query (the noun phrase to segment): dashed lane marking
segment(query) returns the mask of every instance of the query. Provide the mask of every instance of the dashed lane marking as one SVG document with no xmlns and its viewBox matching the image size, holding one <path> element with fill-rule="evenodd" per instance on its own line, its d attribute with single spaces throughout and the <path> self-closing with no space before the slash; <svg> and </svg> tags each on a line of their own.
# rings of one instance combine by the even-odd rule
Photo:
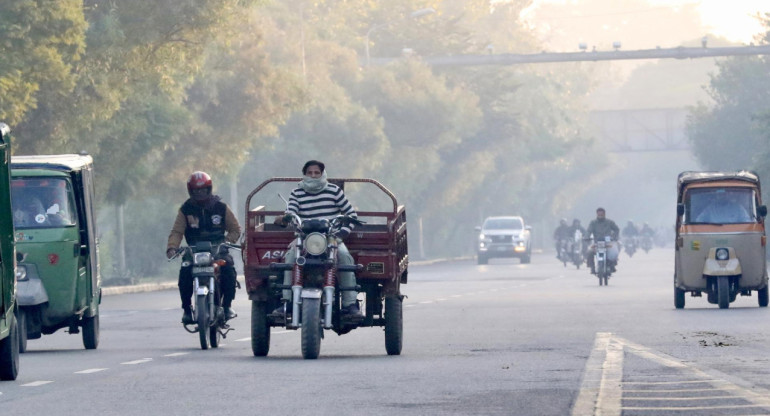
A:
<svg viewBox="0 0 770 416">
<path fill-rule="evenodd" d="M 436 301 L 445 301 L 449 299 L 446 298 L 438 298 L 440 299 L 436 299 Z"/>
<path fill-rule="evenodd" d="M 188 352 L 179 352 L 175 353 L 172 353 L 164 355 L 164 357 L 174 357 L 181 356 L 189 354 Z"/>
<path fill-rule="evenodd" d="M 74 374 L 89 374 L 104 371 L 108 369 L 109 368 L 91 368 L 93 369 L 88 369 L 74 372 Z"/>
<path fill-rule="evenodd" d="M 120 363 L 123 365 L 136 365 L 141 364 L 152 361 L 152 358 L 144 358 L 142 359 L 131 361 Z"/>
<path fill-rule="evenodd" d="M 20 385 L 23 387 L 34 387 L 41 386 L 46 384 L 53 383 L 53 381 L 36 381 L 25 384 Z"/>
<path fill-rule="evenodd" d="M 434 301 L 423 301 L 418 303 L 422 304 L 427 304 L 434 303 Z"/>
<path fill-rule="evenodd" d="M 449 297 L 455 298 L 458 298 L 464 296 L 462 295 L 453 295 Z"/>
</svg>

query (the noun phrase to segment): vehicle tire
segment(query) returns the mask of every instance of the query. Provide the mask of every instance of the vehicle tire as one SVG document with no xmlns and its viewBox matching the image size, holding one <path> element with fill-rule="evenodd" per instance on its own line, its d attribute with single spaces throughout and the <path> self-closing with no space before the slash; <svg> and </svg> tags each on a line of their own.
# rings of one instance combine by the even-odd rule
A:
<svg viewBox="0 0 770 416">
<path fill-rule="evenodd" d="M 25 312 L 20 308 L 19 308 L 17 316 L 17 323 L 19 334 L 19 353 L 22 353 L 26 352 L 28 338 L 27 335 L 27 317 Z"/>
<path fill-rule="evenodd" d="M 717 294 L 718 304 L 720 309 L 724 309 L 729 308 L 730 293 L 729 292 L 729 278 L 726 276 L 719 276 L 717 282 Z"/>
<path fill-rule="evenodd" d="M 523 264 L 529 264 L 531 261 L 531 249 L 528 249 L 523 257 L 520 258 L 520 263 Z"/>
<path fill-rule="evenodd" d="M 678 309 L 683 309 L 685 305 L 685 291 L 681 289 L 680 289 L 675 286 L 674 289 L 674 300 L 675 308 Z"/>
<path fill-rule="evenodd" d="M 321 339 L 320 308 L 320 299 L 314 298 L 304 298 L 302 301 L 301 337 L 301 348 L 303 359 L 315 359 L 319 356 Z"/>
<path fill-rule="evenodd" d="M 84 317 L 82 325 L 83 330 L 82 335 L 83 344 L 86 349 L 97 349 L 99 342 L 99 316 L 98 312 L 92 317 Z"/>
<path fill-rule="evenodd" d="M 221 339 L 221 334 L 219 331 L 218 325 L 212 325 L 209 329 L 210 335 L 209 333 L 210 344 L 211 348 L 216 348 L 220 345 Z"/>
<path fill-rule="evenodd" d="M 14 380 L 17 378 L 19 369 L 19 333 L 18 324 L 14 318 L 8 335 L 5 339 L 0 340 L 0 380 Z"/>
<path fill-rule="evenodd" d="M 390 296 L 385 298 L 385 344 L 387 355 L 400 355 L 402 349 L 403 329 L 402 298 L 395 296 Z"/>
<path fill-rule="evenodd" d="M 477 264 L 480 265 L 484 265 L 488 264 L 488 259 L 486 256 L 478 255 L 477 256 Z"/>
<path fill-rule="evenodd" d="M 208 308 L 207 295 L 198 295 L 196 302 L 196 313 L 199 337 L 201 349 L 205 350 L 209 348 L 210 337 L 209 324 L 209 313 Z"/>
<path fill-rule="evenodd" d="M 768 305 L 768 294 L 769 289 L 767 284 L 764 288 L 758 290 L 758 303 L 759 307 L 767 307 Z"/>
<path fill-rule="evenodd" d="M 270 326 L 268 325 L 267 314 L 267 302 L 252 301 L 251 316 L 251 345 L 254 356 L 267 356 L 269 351 L 270 343 Z"/>
<path fill-rule="evenodd" d="M 603 279 L 604 279 L 604 285 L 607 286 L 608 284 L 608 280 L 609 276 L 605 275 Z"/>
</svg>

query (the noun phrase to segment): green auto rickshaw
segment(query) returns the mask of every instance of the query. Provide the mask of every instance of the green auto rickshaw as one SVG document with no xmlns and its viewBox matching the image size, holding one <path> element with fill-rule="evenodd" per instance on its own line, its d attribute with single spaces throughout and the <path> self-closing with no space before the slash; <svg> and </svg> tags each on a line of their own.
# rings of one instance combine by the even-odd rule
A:
<svg viewBox="0 0 770 416">
<path fill-rule="evenodd" d="M 15 253 L 11 207 L 10 176 L 9 172 L 11 151 L 9 134 L 10 130 L 6 124 L 0 122 L 0 263 L 0 380 L 15 380 L 18 374 L 20 337 L 18 325 L 15 314 L 17 307 L 15 301 L 16 290 L 15 267 Z"/>
<path fill-rule="evenodd" d="M 40 338 L 42 334 L 51 334 L 63 327 L 71 334 L 81 333 L 85 349 L 96 349 L 99 341 L 99 306 L 101 299 L 101 280 L 98 256 L 98 245 L 94 201 L 94 182 L 93 159 L 89 155 L 65 154 L 67 155 L 13 156 L 11 166 L 11 186 L 16 245 L 20 259 L 17 272 L 21 351 L 26 350 L 26 340 Z"/>
</svg>

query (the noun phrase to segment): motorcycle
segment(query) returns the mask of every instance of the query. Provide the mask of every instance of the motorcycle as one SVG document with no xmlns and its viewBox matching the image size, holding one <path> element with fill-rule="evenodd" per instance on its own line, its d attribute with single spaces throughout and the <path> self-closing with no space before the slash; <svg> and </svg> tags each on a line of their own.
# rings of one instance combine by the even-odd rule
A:
<svg viewBox="0 0 770 416">
<path fill-rule="evenodd" d="M 647 253 L 651 250 L 653 246 L 653 242 L 651 236 L 647 235 L 643 235 L 641 238 L 640 245 L 641 249 L 645 251 L 645 253 Z"/>
<path fill-rule="evenodd" d="M 571 262 L 572 252 L 571 241 L 565 238 L 559 240 L 558 243 L 559 250 L 558 255 L 558 259 L 563 262 L 565 268 L 570 260 Z"/>
<path fill-rule="evenodd" d="M 270 268 L 274 270 L 292 270 L 292 279 L 290 287 L 280 287 L 292 290 L 292 303 L 284 303 L 283 320 L 287 328 L 294 329 L 301 328 L 301 348 L 303 359 L 314 359 L 318 357 L 324 329 L 333 329 L 341 335 L 359 326 L 363 320 L 363 316 L 346 316 L 341 313 L 341 291 L 359 291 L 359 287 L 337 287 L 337 274 L 343 271 L 356 272 L 361 270 L 364 266 L 338 264 L 337 254 L 338 244 L 336 235 L 342 227 L 350 225 L 361 225 L 365 223 L 352 217 L 339 215 L 331 220 L 323 219 L 309 219 L 303 220 L 295 214 L 289 214 L 295 230 L 296 241 L 291 250 L 296 250 L 296 261 L 292 263 L 272 263 Z"/>
<path fill-rule="evenodd" d="M 573 264 L 579 269 L 584 260 L 583 239 L 582 232 L 578 229 L 576 229 L 574 235 L 572 244 L 571 259 Z"/>
<path fill-rule="evenodd" d="M 617 244 L 617 242 L 612 242 L 609 236 L 606 236 L 605 239 L 595 242 L 594 259 L 594 265 L 597 278 L 598 277 L 600 286 L 604 285 L 604 286 L 608 285 L 608 280 L 612 273 L 611 259 L 609 257 L 609 251 L 613 244 Z"/>
<path fill-rule="evenodd" d="M 638 242 L 636 237 L 628 237 L 623 240 L 624 242 L 624 251 L 631 257 L 634 255 L 637 249 Z"/>
<path fill-rule="evenodd" d="M 233 330 L 227 322 L 222 304 L 223 293 L 220 289 L 220 270 L 227 263 L 228 249 L 242 249 L 239 245 L 224 243 L 214 245 L 207 241 L 201 241 L 191 247 L 180 247 L 170 261 L 182 255 L 183 259 L 182 266 L 187 267 L 192 265 L 193 287 L 193 295 L 195 299 L 191 309 L 194 324 L 193 328 L 183 323 L 185 330 L 190 333 L 198 333 L 201 349 L 216 348 L 220 345 L 221 339 L 226 338 L 228 332 Z M 236 287 L 240 287 L 237 280 Z"/>
</svg>

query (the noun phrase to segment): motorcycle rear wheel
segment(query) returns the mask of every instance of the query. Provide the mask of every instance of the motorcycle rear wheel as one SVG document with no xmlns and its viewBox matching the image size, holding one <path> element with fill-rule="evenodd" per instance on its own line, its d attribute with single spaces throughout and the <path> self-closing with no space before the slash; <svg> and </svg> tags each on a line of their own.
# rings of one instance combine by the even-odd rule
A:
<svg viewBox="0 0 770 416">
<path fill-rule="evenodd" d="M 196 309 L 198 330 L 201 349 L 205 350 L 209 348 L 210 333 L 209 328 L 209 324 L 210 320 L 209 316 L 207 295 L 198 295 L 196 301 Z"/>
<path fill-rule="evenodd" d="M 301 348 L 303 359 L 315 359 L 319 356 L 322 331 L 320 320 L 320 299 L 316 298 L 304 298 L 302 301 L 302 316 L 301 339 Z"/>
<path fill-rule="evenodd" d="M 16 380 L 19 370 L 19 330 L 17 321 L 13 318 L 8 335 L 5 339 L 0 339 L 0 380 Z"/>
<path fill-rule="evenodd" d="M 718 304 L 720 309 L 724 309 L 729 308 L 730 299 L 729 286 L 729 278 L 726 276 L 719 276 L 717 282 L 717 294 Z"/>
<path fill-rule="evenodd" d="M 385 298 L 385 342 L 386 350 L 388 355 L 400 355 L 402 349 L 403 329 L 402 298 L 399 296 L 389 296 Z"/>
<path fill-rule="evenodd" d="M 97 349 L 99 342 L 99 316 L 98 312 L 92 317 L 83 317 L 83 329 L 82 338 L 85 349 Z"/>
<path fill-rule="evenodd" d="M 768 295 L 769 295 L 768 291 L 768 287 L 767 285 L 763 288 L 758 290 L 758 303 L 759 307 L 767 307 L 768 305 Z"/>
<path fill-rule="evenodd" d="M 267 318 L 267 302 L 256 301 L 252 301 L 251 318 L 251 343 L 254 356 L 267 356 L 269 351 L 270 343 L 270 327 Z"/>
</svg>

